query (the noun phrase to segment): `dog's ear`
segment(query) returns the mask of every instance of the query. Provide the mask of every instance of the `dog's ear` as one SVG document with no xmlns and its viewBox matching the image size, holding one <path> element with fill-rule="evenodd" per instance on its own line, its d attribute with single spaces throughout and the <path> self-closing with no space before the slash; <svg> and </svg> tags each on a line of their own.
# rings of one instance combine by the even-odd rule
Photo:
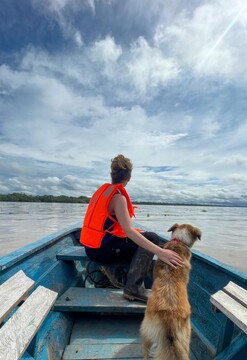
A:
<svg viewBox="0 0 247 360">
<path fill-rule="evenodd" d="M 193 235 L 200 240 L 201 240 L 201 234 L 202 236 L 201 231 L 199 228 L 194 228 L 193 231 Z"/>
<path fill-rule="evenodd" d="M 174 231 L 178 228 L 179 224 L 175 223 L 177 224 L 175 224 L 167 231 L 169 232 L 173 232 Z"/>
</svg>

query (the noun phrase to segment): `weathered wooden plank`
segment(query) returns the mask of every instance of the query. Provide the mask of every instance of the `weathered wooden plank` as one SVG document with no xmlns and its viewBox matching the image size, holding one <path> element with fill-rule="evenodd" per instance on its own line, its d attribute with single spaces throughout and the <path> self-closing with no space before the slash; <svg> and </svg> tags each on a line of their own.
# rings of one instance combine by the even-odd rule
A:
<svg viewBox="0 0 247 360">
<path fill-rule="evenodd" d="M 246 333 L 247 333 L 247 309 L 241 304 L 235 300 L 227 294 L 221 290 L 219 290 L 219 291 L 211 296 L 211 301 L 214 306 L 215 306 L 231 320 L 242 330 Z"/>
<path fill-rule="evenodd" d="M 25 274 L 21 269 L 19 272 L 3 283 L 0 287 L 0 297 L 1 301 L 0 314 L 0 324 L 4 319 L 16 306 L 19 303 L 26 298 L 27 294 L 34 285 L 34 281 L 25 275 Z"/>
<path fill-rule="evenodd" d="M 89 345 L 71 345 L 66 347 L 63 357 L 63 360 L 76 360 L 81 359 L 79 360 L 99 359 L 97 360 L 104 359 L 125 359 L 125 360 L 129 359 L 138 358 L 143 359 L 143 350 L 141 344 L 111 344 L 98 344 L 87 346 Z"/>
<path fill-rule="evenodd" d="M 87 261 L 89 260 L 85 252 L 85 250 L 83 246 L 72 246 L 67 248 L 66 249 L 66 250 L 62 252 L 57 254 L 56 256 L 58 260 L 71 261 L 79 260 L 80 261 Z"/>
<path fill-rule="evenodd" d="M 123 291 L 118 289 L 98 288 L 87 288 L 71 287 L 57 300 L 54 307 L 54 311 L 81 312 L 103 312 L 126 313 L 144 313 L 146 306 L 146 304 L 139 302 L 131 302 L 123 298 Z"/>
<path fill-rule="evenodd" d="M 20 359 L 43 321 L 53 305 L 57 297 L 57 293 L 41 286 L 39 286 L 28 298 L 22 305 L 0 330 L 0 359 L 9 360 L 15 360 Z"/>
<path fill-rule="evenodd" d="M 247 290 L 230 281 L 224 288 L 223 291 L 225 292 L 237 301 L 247 308 Z"/>
</svg>

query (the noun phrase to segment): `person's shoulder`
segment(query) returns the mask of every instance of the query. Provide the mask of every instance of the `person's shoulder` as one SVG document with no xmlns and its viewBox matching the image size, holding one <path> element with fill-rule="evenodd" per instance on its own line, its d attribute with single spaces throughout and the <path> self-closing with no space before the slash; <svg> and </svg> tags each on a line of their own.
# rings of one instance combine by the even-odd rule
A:
<svg viewBox="0 0 247 360">
<path fill-rule="evenodd" d="M 121 192 L 117 192 L 113 195 L 113 199 L 115 203 L 121 203 L 125 204 L 127 201 L 126 202 L 126 198 Z"/>
</svg>

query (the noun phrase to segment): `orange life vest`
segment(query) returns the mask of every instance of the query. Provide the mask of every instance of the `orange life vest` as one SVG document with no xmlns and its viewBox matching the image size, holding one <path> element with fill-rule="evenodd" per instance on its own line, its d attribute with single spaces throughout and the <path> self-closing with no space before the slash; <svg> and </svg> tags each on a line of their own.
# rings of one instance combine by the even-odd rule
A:
<svg viewBox="0 0 247 360">
<path fill-rule="evenodd" d="M 118 237 L 127 237 L 117 220 L 108 213 L 108 205 L 114 194 L 119 191 L 126 198 L 129 215 L 131 217 L 135 216 L 134 213 L 134 207 L 132 204 L 129 196 L 122 184 L 117 184 L 115 185 L 108 183 L 104 184 L 95 192 L 90 200 L 84 219 L 80 237 L 80 243 L 88 247 L 93 248 L 100 248 L 103 238 L 107 232 L 112 234 Z M 108 217 L 114 222 L 109 228 L 104 230 L 105 221 Z"/>
</svg>

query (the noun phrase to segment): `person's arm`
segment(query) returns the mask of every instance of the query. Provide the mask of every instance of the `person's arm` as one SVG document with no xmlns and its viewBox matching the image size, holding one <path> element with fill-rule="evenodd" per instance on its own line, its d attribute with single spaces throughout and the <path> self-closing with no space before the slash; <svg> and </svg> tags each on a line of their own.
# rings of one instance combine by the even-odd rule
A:
<svg viewBox="0 0 247 360">
<path fill-rule="evenodd" d="M 146 238 L 133 227 L 131 219 L 128 212 L 127 203 L 126 199 L 122 194 L 117 194 L 113 196 L 111 201 L 111 205 L 117 218 L 117 219 L 128 238 L 129 238 L 141 247 L 149 251 L 154 254 L 156 254 L 158 258 L 167 264 L 175 268 L 183 265 L 183 261 L 181 257 L 175 252 L 171 250 L 161 248 L 150 241 Z"/>
</svg>

